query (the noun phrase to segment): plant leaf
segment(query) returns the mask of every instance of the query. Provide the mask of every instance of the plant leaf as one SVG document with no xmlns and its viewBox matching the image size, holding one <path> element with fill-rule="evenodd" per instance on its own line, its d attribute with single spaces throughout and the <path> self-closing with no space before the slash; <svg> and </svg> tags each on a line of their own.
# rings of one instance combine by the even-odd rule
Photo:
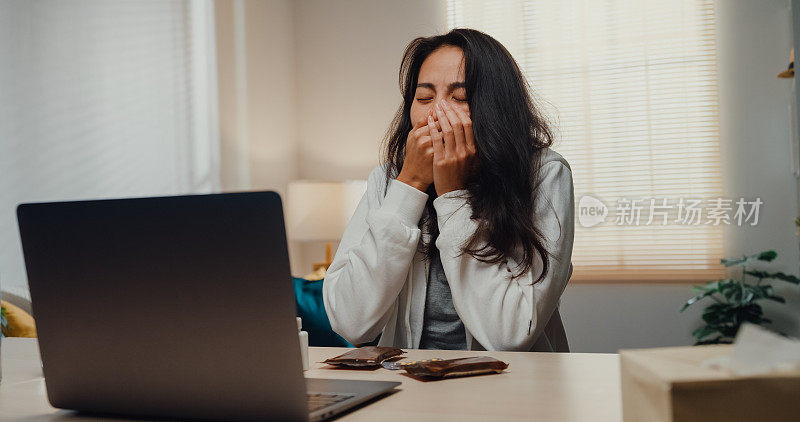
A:
<svg viewBox="0 0 800 422">
<path fill-rule="evenodd" d="M 771 251 L 766 251 L 762 252 L 758 255 L 757 259 L 763 261 L 770 262 L 776 258 L 778 254 L 773 250 L 769 250 Z"/>
<path fill-rule="evenodd" d="M 731 344 L 733 340 L 723 337 L 724 336 L 719 336 L 715 338 L 710 340 L 697 341 L 695 344 L 697 346 L 701 345 L 722 344 Z"/>
<path fill-rule="evenodd" d="M 715 328 L 709 325 L 705 325 L 700 327 L 692 332 L 692 336 L 698 341 L 699 341 L 708 336 L 718 331 Z"/>
<path fill-rule="evenodd" d="M 743 273 L 750 275 L 751 275 L 757 278 L 769 278 L 770 274 L 764 271 L 756 270 L 747 270 Z"/>
<path fill-rule="evenodd" d="M 721 259 L 721 263 L 726 267 L 728 267 L 736 265 L 740 265 L 744 263 L 749 262 L 749 258 L 746 256 L 742 256 L 741 258 L 723 259 Z"/>
<path fill-rule="evenodd" d="M 724 283 L 720 283 L 720 292 L 727 300 L 731 302 L 738 303 L 742 302 L 742 286 L 738 282 L 730 280 Z"/>
<path fill-rule="evenodd" d="M 703 299 L 716 293 L 716 290 L 710 290 L 691 298 L 681 307 L 680 312 L 682 312 L 690 306 L 695 303 Z"/>
<path fill-rule="evenodd" d="M 739 330 L 740 324 L 738 323 L 734 325 L 730 325 L 722 326 L 718 327 L 718 331 L 723 334 L 723 336 L 730 338 L 734 338 Z"/>
<path fill-rule="evenodd" d="M 695 342 L 695 346 L 709 345 L 722 344 L 731 344 L 732 340 L 728 339 L 723 336 L 718 336 L 714 338 L 709 340 L 704 340 Z"/>
<path fill-rule="evenodd" d="M 716 281 L 710 282 L 705 285 L 701 286 L 693 286 L 692 290 L 693 291 L 691 292 L 696 294 L 701 292 L 714 291 L 718 291 L 719 285 L 719 283 L 726 281 L 727 280 L 718 280 Z"/>
<path fill-rule="evenodd" d="M 722 303 L 717 303 L 707 306 L 702 315 L 703 320 L 710 325 L 719 326 L 730 325 L 734 325 L 738 324 L 738 320 L 737 316 L 738 312 L 738 306 L 732 304 Z"/>
<path fill-rule="evenodd" d="M 775 301 L 780 301 L 784 299 L 777 296 L 773 296 L 773 289 L 771 285 L 764 284 L 762 285 L 757 285 L 745 284 L 744 287 L 747 292 L 747 296 L 746 300 L 742 301 L 742 304 L 746 304 L 752 302 L 763 299 L 769 299 L 773 297 L 779 298 Z"/>
<path fill-rule="evenodd" d="M 747 270 L 745 273 L 761 278 L 765 278 L 776 279 L 788 282 L 794 284 L 800 284 L 800 278 L 793 275 L 783 273 L 783 272 L 772 273 L 768 273 L 763 271 L 751 271 Z"/>
<path fill-rule="evenodd" d="M 746 270 L 745 274 L 751 275 L 755 277 L 760 278 L 776 279 L 788 282 L 794 284 L 800 284 L 800 278 L 792 275 L 781 272 L 773 273 L 769 273 L 765 271 L 753 270 Z"/>
<path fill-rule="evenodd" d="M 764 323 L 768 323 L 772 321 L 762 317 L 763 313 L 763 309 L 760 305 L 753 303 L 743 306 L 739 308 L 737 317 L 738 317 L 740 323 L 745 321 L 760 325 Z"/>
<path fill-rule="evenodd" d="M 737 265 L 745 265 L 755 260 L 759 260 L 769 262 L 773 260 L 777 257 L 777 253 L 774 251 L 765 251 L 760 253 L 749 256 L 745 255 L 739 258 L 727 259 L 722 259 L 721 263 L 727 267 Z"/>
</svg>

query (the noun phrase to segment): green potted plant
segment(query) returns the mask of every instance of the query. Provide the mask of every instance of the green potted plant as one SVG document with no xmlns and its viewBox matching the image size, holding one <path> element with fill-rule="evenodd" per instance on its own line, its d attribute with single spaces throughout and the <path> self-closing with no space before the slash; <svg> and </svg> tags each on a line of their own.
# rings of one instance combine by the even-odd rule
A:
<svg viewBox="0 0 800 422">
<path fill-rule="evenodd" d="M 693 331 L 695 345 L 710 344 L 728 344 L 732 342 L 741 324 L 747 322 L 762 325 L 771 323 L 770 319 L 764 317 L 762 307 L 758 302 L 768 300 L 785 304 L 785 299 L 774 294 L 772 284 L 764 284 L 764 280 L 777 280 L 794 284 L 800 284 L 800 278 L 780 272 L 773 273 L 754 269 L 748 269 L 749 265 L 758 261 L 772 262 L 777 256 L 776 251 L 765 251 L 758 254 L 731 259 L 722 259 L 721 263 L 726 267 L 737 266 L 742 268 L 740 280 L 722 279 L 710 282 L 703 286 L 694 286 L 692 292 L 697 294 L 686 302 L 681 309 L 681 313 L 692 305 L 704 299 L 714 300 L 705 309 L 702 315 L 704 325 Z"/>
</svg>

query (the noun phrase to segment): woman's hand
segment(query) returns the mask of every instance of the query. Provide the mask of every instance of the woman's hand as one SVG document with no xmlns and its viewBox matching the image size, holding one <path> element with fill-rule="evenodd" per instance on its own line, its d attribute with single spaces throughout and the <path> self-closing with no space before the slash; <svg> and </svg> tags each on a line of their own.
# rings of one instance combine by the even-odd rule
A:
<svg viewBox="0 0 800 422">
<path fill-rule="evenodd" d="M 435 111 L 441 132 L 437 127 L 437 122 L 429 115 L 428 122 L 429 135 L 433 144 L 433 181 L 438 196 L 456 190 L 463 189 L 467 177 L 473 169 L 476 150 L 470 117 L 461 110 L 450 106 L 444 101 L 436 102 Z"/>
<path fill-rule="evenodd" d="M 397 178 L 397 180 L 407 184 L 423 192 L 427 191 L 428 187 L 433 183 L 433 152 L 432 143 L 428 128 L 423 122 L 414 127 L 409 133 L 406 143 L 405 152 L 405 157 L 401 171 Z M 429 119 L 432 115 L 432 111 L 428 113 Z"/>
</svg>

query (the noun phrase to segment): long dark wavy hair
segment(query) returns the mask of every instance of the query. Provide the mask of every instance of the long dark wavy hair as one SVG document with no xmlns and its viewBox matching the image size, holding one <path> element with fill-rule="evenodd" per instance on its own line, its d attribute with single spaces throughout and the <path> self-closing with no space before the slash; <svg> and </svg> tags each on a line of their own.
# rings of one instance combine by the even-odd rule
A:
<svg viewBox="0 0 800 422">
<path fill-rule="evenodd" d="M 403 166 L 407 137 L 413 126 L 410 116 L 420 69 L 424 60 L 433 52 L 442 46 L 455 46 L 463 51 L 467 102 L 471 113 L 478 165 L 465 184 L 466 198 L 472 210 L 471 218 L 477 223 L 477 229 L 462 247 L 462 251 L 483 262 L 495 264 L 503 263 L 512 256 L 519 264 L 511 276 L 517 279 L 533 267 L 535 250 L 541 256 L 543 264 L 542 273 L 534 283 L 543 279 L 548 272 L 550 254 L 544 246 L 546 240 L 532 220 L 539 189 L 538 171 L 541 167 L 542 149 L 552 146 L 553 136 L 546 120 L 536 107 L 527 81 L 512 56 L 503 45 L 489 35 L 473 29 L 458 28 L 442 35 L 415 38 L 405 49 L 399 74 L 399 83 L 403 101 L 388 130 L 384 142 L 384 157 L 387 181 L 396 178 Z M 438 253 L 434 244 L 439 232 L 433 201 L 436 197 L 435 186 L 428 189 L 429 198 L 419 228 L 432 235 L 429 242 L 420 241 L 419 248 L 429 260 Z"/>
</svg>

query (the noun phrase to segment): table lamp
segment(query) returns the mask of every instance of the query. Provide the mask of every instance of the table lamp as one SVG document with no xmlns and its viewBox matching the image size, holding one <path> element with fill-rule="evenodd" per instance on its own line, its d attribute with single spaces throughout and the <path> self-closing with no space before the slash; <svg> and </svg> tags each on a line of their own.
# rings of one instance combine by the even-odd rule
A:
<svg viewBox="0 0 800 422">
<path fill-rule="evenodd" d="M 366 181 L 360 180 L 355 180 L 340 182 L 326 182 L 304 181 L 291 181 L 288 186 L 286 207 L 287 229 L 287 237 L 292 241 L 298 242 L 323 241 L 327 242 L 326 247 L 325 262 L 314 263 L 313 276 L 322 278 L 332 260 L 332 242 L 340 240 L 346 226 L 353 214 L 358 203 L 366 190 Z"/>
</svg>

